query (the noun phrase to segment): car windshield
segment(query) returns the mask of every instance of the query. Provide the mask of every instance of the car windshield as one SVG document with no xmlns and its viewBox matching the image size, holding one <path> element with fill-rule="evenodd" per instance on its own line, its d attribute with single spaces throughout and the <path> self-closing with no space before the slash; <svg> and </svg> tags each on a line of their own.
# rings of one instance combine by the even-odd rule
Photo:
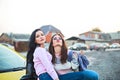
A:
<svg viewBox="0 0 120 80">
<path fill-rule="evenodd" d="M 21 69 L 25 68 L 25 60 L 23 58 L 13 51 L 5 47 L 0 45 L 0 72 L 5 72 L 3 71 L 14 69 L 14 70 Z"/>
</svg>

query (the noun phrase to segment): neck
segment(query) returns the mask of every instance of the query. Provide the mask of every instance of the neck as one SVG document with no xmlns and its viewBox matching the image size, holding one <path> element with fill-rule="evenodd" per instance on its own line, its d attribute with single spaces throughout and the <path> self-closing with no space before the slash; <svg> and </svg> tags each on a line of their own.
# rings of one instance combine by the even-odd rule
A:
<svg viewBox="0 0 120 80">
<path fill-rule="evenodd" d="M 55 54 L 56 55 L 60 55 L 61 53 L 61 47 L 60 46 L 56 46 L 55 48 L 54 46 Z"/>
<path fill-rule="evenodd" d="M 44 44 L 41 44 L 40 47 L 44 48 Z"/>
</svg>

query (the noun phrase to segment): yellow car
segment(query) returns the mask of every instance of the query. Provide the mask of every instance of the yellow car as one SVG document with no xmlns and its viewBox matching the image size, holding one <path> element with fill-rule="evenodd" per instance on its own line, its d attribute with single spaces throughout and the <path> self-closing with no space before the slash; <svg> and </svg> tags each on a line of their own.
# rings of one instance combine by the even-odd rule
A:
<svg viewBox="0 0 120 80">
<path fill-rule="evenodd" d="M 0 80 L 20 80 L 20 79 L 25 73 L 25 68 L 26 62 L 25 58 L 18 53 L 11 49 L 7 48 L 7 47 L 0 44 Z"/>
</svg>

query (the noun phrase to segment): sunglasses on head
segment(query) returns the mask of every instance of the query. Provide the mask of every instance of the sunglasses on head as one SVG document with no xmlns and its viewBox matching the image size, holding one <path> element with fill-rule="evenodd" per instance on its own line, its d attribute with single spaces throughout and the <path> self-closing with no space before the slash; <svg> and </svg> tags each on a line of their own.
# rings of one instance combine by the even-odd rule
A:
<svg viewBox="0 0 120 80">
<path fill-rule="evenodd" d="M 54 37 L 53 40 L 62 40 L 62 38 L 60 37 Z"/>
</svg>

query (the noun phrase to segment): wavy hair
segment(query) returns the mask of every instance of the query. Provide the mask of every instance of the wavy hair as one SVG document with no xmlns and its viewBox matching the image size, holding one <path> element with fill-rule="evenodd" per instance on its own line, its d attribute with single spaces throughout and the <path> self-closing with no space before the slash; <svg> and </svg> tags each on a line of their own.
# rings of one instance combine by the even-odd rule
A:
<svg viewBox="0 0 120 80">
<path fill-rule="evenodd" d="M 55 64 L 56 56 L 55 58 L 55 53 L 53 45 L 53 38 L 55 35 L 59 35 L 62 39 L 62 43 L 61 52 L 61 59 L 60 60 L 62 64 L 66 63 L 67 57 L 68 59 L 67 51 L 68 51 L 65 41 L 62 36 L 58 33 L 57 33 L 53 35 L 51 39 L 49 47 L 49 51 L 52 56 L 52 63 Z"/>
</svg>

